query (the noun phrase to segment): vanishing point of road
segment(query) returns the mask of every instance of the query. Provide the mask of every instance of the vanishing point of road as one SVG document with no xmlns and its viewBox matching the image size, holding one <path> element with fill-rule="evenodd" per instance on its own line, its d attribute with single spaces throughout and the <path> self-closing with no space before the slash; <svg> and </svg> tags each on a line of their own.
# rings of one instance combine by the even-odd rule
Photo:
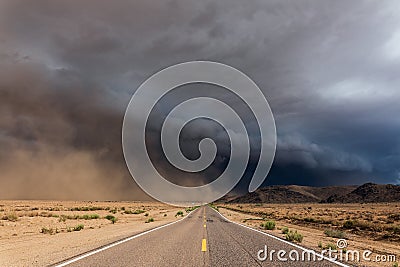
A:
<svg viewBox="0 0 400 267">
<path fill-rule="evenodd" d="M 129 238 L 102 248 L 84 254 L 61 263 L 57 266 L 148 266 L 156 267 L 161 266 L 291 266 L 347 266 L 343 264 L 331 262 L 325 259 L 321 261 L 289 261 L 278 260 L 276 254 L 280 249 L 289 252 L 295 250 L 301 255 L 306 249 L 255 230 L 230 221 L 208 206 L 202 206 L 192 212 L 184 219 Z M 268 255 L 273 249 L 275 253 L 273 259 L 269 258 L 264 261 L 260 261 L 257 256 L 259 251 L 263 250 L 266 245 L 268 249 Z M 263 252 L 260 256 L 264 256 Z"/>
</svg>

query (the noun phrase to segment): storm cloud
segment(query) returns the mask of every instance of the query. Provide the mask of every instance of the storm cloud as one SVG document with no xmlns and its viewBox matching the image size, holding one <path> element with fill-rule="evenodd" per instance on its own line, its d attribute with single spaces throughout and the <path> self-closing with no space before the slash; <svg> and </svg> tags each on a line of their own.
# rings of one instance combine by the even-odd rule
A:
<svg viewBox="0 0 400 267">
<path fill-rule="evenodd" d="M 121 149 L 121 131 L 124 112 L 134 91 L 150 75 L 170 65 L 193 60 L 208 60 L 222 62 L 243 71 L 256 82 L 268 100 L 276 120 L 278 143 L 275 161 L 265 184 L 301 184 L 305 185 L 358 184 L 363 182 L 398 183 L 400 168 L 400 5 L 397 1 L 251 1 L 140 1 L 43 1 L 12 0 L 0 2 L 0 178 L 1 198 L 124 199 L 141 199 L 147 197 L 136 185 L 126 169 Z M 187 126 L 182 142 L 182 151 L 190 158 L 196 158 L 198 141 L 205 136 L 226 139 L 225 132 L 212 122 L 200 121 Z M 173 182 L 191 185 L 208 182 L 221 172 L 229 159 L 229 150 L 222 139 L 219 148 L 219 153 L 212 167 L 204 173 L 190 176 L 175 172 L 169 174 Z M 252 142 L 251 160 L 244 178 L 234 191 L 241 192 L 245 190 L 257 161 L 259 135 L 249 115 L 248 125 Z M 150 129 L 150 150 L 161 170 L 166 172 L 172 168 L 158 152 L 157 130 Z M 185 91 L 197 94 L 211 94 L 233 105 L 238 105 L 234 96 L 217 89 L 194 87 Z M 183 92 L 180 97 L 167 96 L 154 114 L 155 119 L 161 119 L 174 103 L 186 97 Z"/>
</svg>

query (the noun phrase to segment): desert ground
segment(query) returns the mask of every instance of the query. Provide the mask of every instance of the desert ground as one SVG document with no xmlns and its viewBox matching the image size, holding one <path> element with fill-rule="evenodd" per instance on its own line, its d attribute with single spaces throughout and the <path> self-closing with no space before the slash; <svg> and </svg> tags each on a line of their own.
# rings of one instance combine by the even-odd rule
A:
<svg viewBox="0 0 400 267">
<path fill-rule="evenodd" d="M 79 254 L 135 234 L 181 218 L 190 211 L 183 208 L 175 207 L 155 202 L 93 202 L 71 201 L 0 201 L 0 266 L 42 266 L 54 264 Z M 283 239 L 287 239 L 286 232 L 297 232 L 301 239 L 289 240 L 302 246 L 319 251 L 330 248 L 337 249 L 336 243 L 338 239 L 345 239 L 347 243 L 345 250 L 358 250 L 362 252 L 367 249 L 373 252 L 371 259 L 376 259 L 377 255 L 396 256 L 385 262 L 345 262 L 355 266 L 396 266 L 400 258 L 400 203 L 348 204 L 234 204 L 218 204 L 218 211 L 229 219 L 269 233 Z M 272 222 L 273 226 L 270 231 L 266 225 Z"/>
<path fill-rule="evenodd" d="M 342 251 L 359 250 L 361 254 L 365 250 L 372 251 L 370 262 L 362 261 L 349 261 L 345 264 L 356 266 L 397 266 L 400 259 L 400 203 L 336 204 L 314 204 L 218 204 L 219 212 L 229 219 L 269 233 L 284 239 L 288 239 L 286 232 L 298 233 L 302 237 L 292 241 L 300 245 L 320 252 L 325 249 L 337 249 L 337 239 L 345 239 L 348 245 Z M 392 255 L 396 256 L 395 260 Z M 381 262 L 386 258 L 385 262 Z"/>
<path fill-rule="evenodd" d="M 0 201 L 0 266 L 42 266 L 51 265 L 79 254 L 135 234 L 179 219 L 187 213 L 185 209 L 154 202 L 93 202 L 71 201 Z"/>
</svg>

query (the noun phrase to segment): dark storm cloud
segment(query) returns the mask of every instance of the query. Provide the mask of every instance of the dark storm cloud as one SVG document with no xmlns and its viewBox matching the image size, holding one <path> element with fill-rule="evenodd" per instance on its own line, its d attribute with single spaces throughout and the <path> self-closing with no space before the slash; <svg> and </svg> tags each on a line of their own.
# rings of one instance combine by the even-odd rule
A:
<svg viewBox="0 0 400 267">
<path fill-rule="evenodd" d="M 8 189 L 6 197 L 54 198 L 60 194 L 50 194 L 48 188 L 62 184 L 66 192 L 62 197 L 78 197 L 82 189 L 87 192 L 87 198 L 136 198 L 144 196 L 136 190 L 123 162 L 120 141 L 122 117 L 130 96 L 142 81 L 158 70 L 176 63 L 198 59 L 218 61 L 231 65 L 245 72 L 260 86 L 268 100 L 275 115 L 278 134 L 277 156 L 268 182 L 311 184 L 359 183 L 369 180 L 380 182 L 397 182 L 400 170 L 400 107 L 398 103 L 400 99 L 400 5 L 394 1 L 255 1 L 245 4 L 241 1 L 104 1 L 29 1 L 16 0 L 0 2 L 0 146 L 1 186 Z M 258 147 L 255 143 L 249 170 L 254 167 Z M 218 160 L 225 162 L 228 151 L 222 151 Z M 245 188 L 251 174 L 238 187 Z M 251 136 L 257 141 L 257 132 L 250 132 Z M 204 129 L 204 123 L 196 125 Z M 195 129 L 187 134 L 197 133 Z"/>
</svg>

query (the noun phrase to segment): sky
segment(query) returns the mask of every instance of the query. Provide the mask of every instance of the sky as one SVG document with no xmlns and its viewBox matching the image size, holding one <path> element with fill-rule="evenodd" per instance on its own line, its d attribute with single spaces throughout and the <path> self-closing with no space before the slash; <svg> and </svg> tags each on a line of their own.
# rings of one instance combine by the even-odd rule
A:
<svg viewBox="0 0 400 267">
<path fill-rule="evenodd" d="M 273 0 L 247 1 L 140 1 L 98 1 L 2 0 L 0 4 L 0 199 L 90 199 L 125 200 L 148 199 L 131 178 L 124 161 L 121 143 L 122 120 L 129 100 L 140 84 L 157 71 L 178 63 L 196 60 L 210 60 L 230 65 L 244 72 L 259 86 L 269 103 L 275 118 L 277 133 L 277 150 L 272 169 L 263 185 L 294 184 L 315 186 L 375 183 L 400 183 L 400 4 L 397 0 L 369 1 Z M 204 184 L 216 178 L 223 170 L 229 160 L 229 145 L 226 141 L 226 132 L 213 121 L 199 119 L 182 132 L 181 149 L 188 158 L 198 157 L 198 142 L 205 137 L 217 138 L 219 151 L 213 165 L 203 172 L 191 175 L 174 170 L 160 152 L 157 124 L 148 131 L 149 153 L 155 165 L 175 183 L 186 185 Z M 257 137 L 259 133 L 251 120 L 252 116 L 232 95 L 218 87 L 195 85 L 181 88 L 174 94 L 165 97 L 153 114 L 154 120 L 160 122 L 168 110 L 189 95 L 210 94 L 240 108 L 248 120 L 249 134 L 253 145 L 247 171 L 235 189 L 235 193 L 245 192 L 257 161 Z"/>
</svg>

